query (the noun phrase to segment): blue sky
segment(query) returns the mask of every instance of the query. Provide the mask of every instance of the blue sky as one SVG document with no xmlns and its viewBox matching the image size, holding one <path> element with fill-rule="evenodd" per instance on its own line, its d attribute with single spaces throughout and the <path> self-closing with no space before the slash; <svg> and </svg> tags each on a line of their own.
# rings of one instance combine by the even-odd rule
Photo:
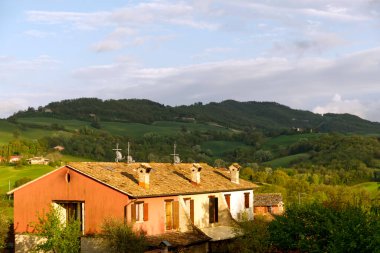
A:
<svg viewBox="0 0 380 253">
<path fill-rule="evenodd" d="M 238 0 L 151 1 L 39 0 L 28 1 L 2 0 L 0 4 L 0 117 L 6 117 L 21 109 L 42 106 L 53 101 L 83 97 L 96 97 L 104 99 L 144 98 L 171 105 L 191 104 L 195 102 L 217 102 L 227 99 L 243 101 L 274 101 L 295 108 L 318 112 L 351 113 L 373 121 L 380 121 L 380 13 L 380 0 L 331 0 L 268 0 L 264 1 Z"/>
</svg>

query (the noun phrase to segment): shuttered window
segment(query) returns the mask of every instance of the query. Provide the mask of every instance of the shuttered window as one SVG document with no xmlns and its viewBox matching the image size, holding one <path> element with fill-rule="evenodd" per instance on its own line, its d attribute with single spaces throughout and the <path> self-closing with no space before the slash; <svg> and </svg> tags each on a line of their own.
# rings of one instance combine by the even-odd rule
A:
<svg viewBox="0 0 380 253">
<path fill-rule="evenodd" d="M 166 230 L 171 230 L 180 228 L 179 227 L 179 202 L 177 201 L 169 200 L 165 200 L 165 214 L 166 212 L 165 219 L 165 226 Z"/>
<path fill-rule="evenodd" d="M 148 221 L 148 203 L 140 202 L 138 202 L 131 205 L 131 218 L 132 222 L 137 222 Z"/>
<path fill-rule="evenodd" d="M 250 197 L 250 193 L 244 193 L 244 198 L 245 208 L 249 208 L 250 206 L 249 201 Z"/>
<path fill-rule="evenodd" d="M 186 207 L 186 212 L 189 213 L 190 217 L 192 223 L 194 223 L 194 200 L 190 198 L 186 198 L 184 199 Z"/>
<path fill-rule="evenodd" d="M 217 223 L 218 221 L 218 198 L 217 198 L 214 196 L 209 196 L 209 223 Z"/>
</svg>

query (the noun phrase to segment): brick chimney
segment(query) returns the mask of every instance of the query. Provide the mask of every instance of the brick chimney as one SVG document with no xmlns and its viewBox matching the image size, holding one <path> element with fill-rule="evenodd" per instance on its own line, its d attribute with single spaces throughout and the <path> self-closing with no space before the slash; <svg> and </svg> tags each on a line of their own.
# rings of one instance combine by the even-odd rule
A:
<svg viewBox="0 0 380 253">
<path fill-rule="evenodd" d="M 237 163 L 233 163 L 233 164 L 229 166 L 229 170 L 231 174 L 231 182 L 236 183 L 234 184 L 239 184 L 239 173 L 241 166 Z"/>
<path fill-rule="evenodd" d="M 151 167 L 149 164 L 145 163 L 141 163 L 139 169 L 138 167 L 139 182 L 139 186 L 140 186 L 146 189 L 150 189 L 149 188 L 150 172 L 152 168 Z"/>
<path fill-rule="evenodd" d="M 196 184 L 199 184 L 200 182 L 200 172 L 202 168 L 198 163 L 194 163 L 190 169 L 191 171 L 191 181 Z"/>
</svg>

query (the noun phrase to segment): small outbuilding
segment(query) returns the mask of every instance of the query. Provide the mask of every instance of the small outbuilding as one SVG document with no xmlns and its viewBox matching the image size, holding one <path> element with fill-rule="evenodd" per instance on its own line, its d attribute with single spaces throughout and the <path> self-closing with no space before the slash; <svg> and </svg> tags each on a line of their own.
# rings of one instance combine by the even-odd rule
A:
<svg viewBox="0 0 380 253">
<path fill-rule="evenodd" d="M 283 202 L 281 193 L 264 193 L 262 194 L 255 194 L 254 203 L 254 213 L 255 215 L 259 215 L 272 214 L 279 215 L 283 214 L 284 210 L 284 204 Z"/>
</svg>

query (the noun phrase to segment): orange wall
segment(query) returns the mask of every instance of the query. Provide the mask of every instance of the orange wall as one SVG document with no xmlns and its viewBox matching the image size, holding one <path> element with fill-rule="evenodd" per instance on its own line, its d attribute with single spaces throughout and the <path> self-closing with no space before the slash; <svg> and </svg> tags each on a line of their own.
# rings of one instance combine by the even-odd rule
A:
<svg viewBox="0 0 380 253">
<path fill-rule="evenodd" d="M 269 213 L 268 207 L 266 206 L 255 206 L 254 208 L 254 212 L 255 216 L 257 214 L 262 214 Z M 270 213 L 275 214 L 281 214 L 283 213 L 282 209 L 278 206 L 272 206 L 272 212 Z"/>
<path fill-rule="evenodd" d="M 63 167 L 40 179 L 14 192 L 14 225 L 16 233 L 29 232 L 33 232 L 33 228 L 30 226 L 32 222 L 36 222 L 38 214 L 44 211 L 48 211 L 51 205 L 52 201 L 56 200 L 67 201 L 83 201 L 85 206 L 85 234 L 92 234 L 100 231 L 101 225 L 105 218 L 111 217 L 114 218 L 124 218 L 124 207 L 129 201 L 128 196 L 65 167 Z M 66 174 L 68 170 L 71 177 L 70 183 L 66 183 Z"/>
</svg>

